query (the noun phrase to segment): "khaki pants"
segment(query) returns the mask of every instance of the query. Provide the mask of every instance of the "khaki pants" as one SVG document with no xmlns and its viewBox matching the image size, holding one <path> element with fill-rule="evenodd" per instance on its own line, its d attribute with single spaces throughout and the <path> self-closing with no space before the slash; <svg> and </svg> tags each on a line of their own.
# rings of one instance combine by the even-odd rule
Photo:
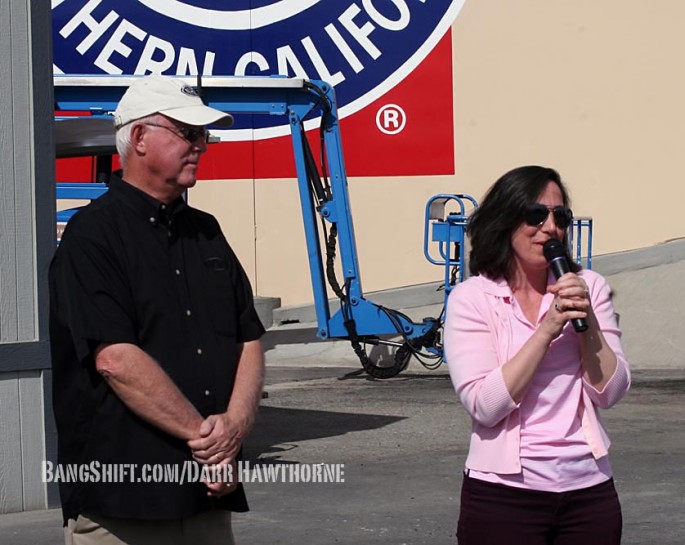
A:
<svg viewBox="0 0 685 545">
<path fill-rule="evenodd" d="M 183 519 L 163 521 L 109 518 L 90 514 L 80 514 L 76 520 L 70 519 L 65 529 L 65 545 L 234 545 L 231 521 L 231 512 L 219 509 Z"/>
</svg>

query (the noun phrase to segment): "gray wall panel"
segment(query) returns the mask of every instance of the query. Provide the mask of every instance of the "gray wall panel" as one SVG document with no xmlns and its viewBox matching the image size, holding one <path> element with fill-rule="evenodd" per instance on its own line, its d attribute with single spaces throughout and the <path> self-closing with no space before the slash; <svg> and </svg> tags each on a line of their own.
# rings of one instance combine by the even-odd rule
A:
<svg viewBox="0 0 685 545">
<path fill-rule="evenodd" d="M 0 80 L 0 200 L 0 343 L 37 340 L 40 334 L 38 324 L 45 329 L 46 319 L 43 311 L 37 312 L 38 307 L 46 305 L 45 275 L 48 262 L 54 248 L 54 155 L 50 7 L 43 2 L 17 1 L 9 2 L 5 1 L 0 4 L 0 73 L 4 75 Z"/>
<path fill-rule="evenodd" d="M 21 436 L 23 510 L 43 509 L 47 507 L 47 497 L 46 488 L 42 480 L 41 465 L 45 457 L 45 440 L 43 383 L 41 372 L 37 371 L 19 373 L 19 409 Z"/>
<path fill-rule="evenodd" d="M 19 381 L 17 373 L 0 374 L 0 436 L 2 440 L 0 444 L 0 512 L 12 512 L 22 510 L 23 504 L 21 447 L 19 397 Z"/>
<path fill-rule="evenodd" d="M 42 372 L 44 399 L 45 451 L 45 459 L 57 464 L 57 433 L 52 404 L 52 371 L 48 369 Z M 57 483 L 47 483 L 47 508 L 55 508 L 60 506 L 59 492 Z"/>
<path fill-rule="evenodd" d="M 1 2 L 0 9 L 0 72 L 3 76 L 0 80 L 0 253 L 0 342 L 14 341 L 18 340 L 16 319 L 17 311 L 17 282 L 15 265 L 16 259 L 15 180 L 14 139 L 14 109 L 15 75 L 13 71 L 13 56 L 12 38 L 14 31 L 11 6 L 11 2 Z"/>
<path fill-rule="evenodd" d="M 23 2 L 10 2 L 12 11 L 10 15 L 13 21 L 24 22 L 24 24 L 13 25 L 12 36 L 12 52 L 11 66 L 15 88 L 21 92 L 13 92 L 14 158 L 15 232 L 15 275 L 17 284 L 16 293 L 17 302 L 16 317 L 17 330 L 16 341 L 35 340 L 35 275 L 34 216 L 33 196 L 35 189 L 34 150 L 32 140 L 32 136 L 35 131 L 32 103 L 33 89 L 33 80 L 30 71 L 33 64 L 25 60 L 31 58 L 31 40 L 29 4 Z"/>
<path fill-rule="evenodd" d="M 51 16 L 50 3 L 43 0 L 0 0 L 0 140 L 0 438 L 0 512 L 45 508 L 48 504 L 47 489 L 41 478 L 41 463 L 46 457 L 46 441 L 49 441 L 51 457 L 55 453 L 54 421 L 45 400 L 46 380 L 43 369 L 49 368 L 47 313 L 47 268 L 55 246 L 55 212 Z M 49 432 L 46 437 L 45 422 L 49 422 Z"/>
</svg>

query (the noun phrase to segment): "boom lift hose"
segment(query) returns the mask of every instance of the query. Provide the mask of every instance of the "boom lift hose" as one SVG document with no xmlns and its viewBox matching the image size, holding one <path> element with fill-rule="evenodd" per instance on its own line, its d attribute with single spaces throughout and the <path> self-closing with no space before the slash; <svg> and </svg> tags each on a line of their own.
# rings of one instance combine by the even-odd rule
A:
<svg viewBox="0 0 685 545">
<path fill-rule="evenodd" d="M 399 316 L 409 320 L 405 315 L 393 310 L 379 307 L 389 318 L 404 342 L 396 351 L 393 366 L 378 366 L 371 360 L 362 344 L 362 340 L 366 340 L 380 344 L 377 338 L 369 339 L 360 338 L 357 332 L 355 320 L 352 313 L 349 293 L 350 279 L 346 280 L 344 290 L 340 285 L 336 275 L 335 262 L 338 230 L 336 222 L 331 222 L 330 232 L 327 231 L 325 218 L 321 218 L 325 241 L 326 261 L 326 276 L 331 289 L 339 299 L 349 340 L 366 373 L 375 378 L 384 379 L 393 377 L 406 368 L 409 358 L 413 355 L 428 369 L 436 368 L 442 361 L 441 356 L 421 352 L 422 346 L 434 346 L 440 337 L 437 325 L 420 338 L 409 340 L 404 332 Z M 330 114 L 330 102 L 325 94 L 316 86 L 309 87 L 319 95 L 320 99 L 311 111 L 321 106 L 323 111 L 320 128 L 321 162 L 322 171 L 320 176 L 304 127 L 304 116 L 300 122 L 300 134 L 305 157 L 305 166 L 317 212 L 333 198 L 329 182 L 326 161 L 324 136 L 326 123 L 326 116 Z M 439 361 L 425 361 L 425 358 Z"/>
</svg>

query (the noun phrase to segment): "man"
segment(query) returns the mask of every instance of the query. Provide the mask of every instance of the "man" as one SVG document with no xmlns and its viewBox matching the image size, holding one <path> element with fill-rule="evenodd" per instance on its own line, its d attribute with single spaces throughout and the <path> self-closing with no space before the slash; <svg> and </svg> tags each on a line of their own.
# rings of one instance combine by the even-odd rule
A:
<svg viewBox="0 0 685 545">
<path fill-rule="evenodd" d="M 204 105 L 195 90 L 176 79 L 156 75 L 139 79 L 124 94 L 115 113 L 117 147 L 123 166 L 123 177 L 112 176 L 109 192 L 77 213 L 68 224 L 50 268 L 51 312 L 50 316 L 54 406 L 58 432 L 58 463 L 79 465 L 78 480 L 60 484 L 67 543 L 233 544 L 229 512 L 248 510 L 242 486 L 235 482 L 235 460 L 253 422 L 260 397 L 264 371 L 263 354 L 259 339 L 264 331 L 255 311 L 249 282 L 214 217 L 188 206 L 181 196 L 195 184 L 199 157 L 207 150 L 206 124 L 232 124 L 232 116 Z M 219 470 L 217 474 L 199 473 L 198 467 Z"/>
</svg>

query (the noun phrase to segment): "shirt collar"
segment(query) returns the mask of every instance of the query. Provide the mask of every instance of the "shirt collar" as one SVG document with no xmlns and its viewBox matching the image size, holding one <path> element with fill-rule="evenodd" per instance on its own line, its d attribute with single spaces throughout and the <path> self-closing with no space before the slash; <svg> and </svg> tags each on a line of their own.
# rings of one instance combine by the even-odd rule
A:
<svg viewBox="0 0 685 545">
<path fill-rule="evenodd" d="M 135 211 L 139 216 L 152 224 L 162 221 L 168 222 L 170 217 L 179 213 L 187 208 L 185 201 L 180 197 L 171 203 L 167 205 L 161 202 L 143 191 L 132 185 L 116 175 L 112 175 L 108 184 L 111 192 L 118 198 Z"/>
<path fill-rule="evenodd" d="M 512 297 L 512 291 L 504 277 L 500 277 L 494 280 L 482 275 L 477 276 L 480 280 L 482 290 L 486 293 L 499 297 Z"/>
<path fill-rule="evenodd" d="M 487 293 L 494 296 L 506 298 L 507 297 L 512 297 L 513 293 L 509 285 L 504 277 L 500 277 L 494 280 L 482 275 L 477 276 L 480 278 L 482 290 Z M 548 272 L 547 285 L 554 284 L 556 281 L 551 270 Z"/>
</svg>

